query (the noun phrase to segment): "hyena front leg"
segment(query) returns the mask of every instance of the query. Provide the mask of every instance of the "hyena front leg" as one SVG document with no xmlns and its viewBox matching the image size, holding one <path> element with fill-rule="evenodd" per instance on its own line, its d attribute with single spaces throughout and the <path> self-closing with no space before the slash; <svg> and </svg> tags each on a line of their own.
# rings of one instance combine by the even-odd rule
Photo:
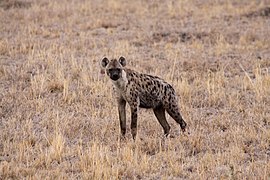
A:
<svg viewBox="0 0 270 180">
<path fill-rule="evenodd" d="M 139 100 L 138 95 L 137 95 L 133 92 L 131 92 L 129 96 L 128 100 L 127 100 L 130 107 L 131 117 L 131 122 L 130 127 L 132 136 L 134 141 L 135 141 L 137 133 L 137 126 L 138 110 Z"/>
<path fill-rule="evenodd" d="M 137 114 L 138 108 L 137 106 L 133 106 L 133 108 L 131 105 L 131 130 L 132 136 L 134 140 L 136 139 L 137 131 Z"/>
<path fill-rule="evenodd" d="M 126 101 L 123 99 L 119 99 L 118 102 L 118 109 L 119 115 L 120 125 L 122 138 L 124 138 L 126 133 L 126 107 L 125 109 L 126 105 Z"/>
<path fill-rule="evenodd" d="M 129 100 L 128 101 L 130 106 L 131 114 L 131 133 L 134 140 L 136 139 L 137 131 L 137 121 L 138 105 L 139 101 L 138 96 L 134 95 L 136 94 L 131 94 L 131 96 Z"/>
</svg>

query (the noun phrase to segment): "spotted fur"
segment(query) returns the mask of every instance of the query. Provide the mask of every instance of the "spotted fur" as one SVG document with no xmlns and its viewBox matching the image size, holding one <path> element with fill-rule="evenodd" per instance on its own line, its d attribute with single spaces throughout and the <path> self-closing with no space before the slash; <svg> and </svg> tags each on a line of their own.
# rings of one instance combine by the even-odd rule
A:
<svg viewBox="0 0 270 180">
<path fill-rule="evenodd" d="M 120 122 L 121 133 L 124 138 L 126 131 L 126 113 L 125 108 L 127 101 L 129 105 L 131 110 L 131 131 L 134 141 L 137 133 L 137 115 L 138 107 L 145 108 L 152 108 L 156 117 L 163 128 L 165 136 L 169 135 L 170 127 L 165 116 L 165 111 L 178 123 L 183 131 L 185 131 L 186 123 L 180 114 L 177 101 L 177 97 L 175 91 L 172 86 L 159 77 L 141 73 L 125 68 L 126 62 L 125 57 L 120 57 L 119 60 L 115 59 L 110 60 L 106 57 L 101 60 L 101 65 L 105 70 L 107 75 L 109 76 L 113 83 L 116 94 L 116 98 L 118 103 L 118 110 Z"/>
</svg>

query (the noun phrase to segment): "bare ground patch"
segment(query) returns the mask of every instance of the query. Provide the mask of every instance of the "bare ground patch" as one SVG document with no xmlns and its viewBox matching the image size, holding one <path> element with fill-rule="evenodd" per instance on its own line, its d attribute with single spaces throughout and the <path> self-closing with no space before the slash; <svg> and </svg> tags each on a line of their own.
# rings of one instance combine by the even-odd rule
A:
<svg viewBox="0 0 270 180">
<path fill-rule="evenodd" d="M 259 10 L 248 13 L 243 16 L 245 16 L 249 18 L 254 18 L 259 17 L 268 18 L 270 15 L 270 7 L 266 7 L 259 9 Z"/>
<path fill-rule="evenodd" d="M 0 3 L 0 7 L 4 9 L 5 10 L 7 10 L 15 8 L 15 9 L 18 8 L 29 8 L 31 6 L 31 2 L 22 1 L 12 0 L 2 0 Z"/>
</svg>

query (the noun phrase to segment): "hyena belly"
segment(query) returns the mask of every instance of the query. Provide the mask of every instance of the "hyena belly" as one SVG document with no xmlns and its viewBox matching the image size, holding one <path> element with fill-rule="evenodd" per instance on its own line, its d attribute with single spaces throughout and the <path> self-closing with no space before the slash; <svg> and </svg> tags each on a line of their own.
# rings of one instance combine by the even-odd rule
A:
<svg viewBox="0 0 270 180">
<path fill-rule="evenodd" d="M 148 94 L 141 94 L 139 97 L 140 102 L 139 107 L 144 108 L 155 108 L 161 106 L 162 104 L 161 100 L 158 99 L 154 96 L 152 96 Z"/>
</svg>

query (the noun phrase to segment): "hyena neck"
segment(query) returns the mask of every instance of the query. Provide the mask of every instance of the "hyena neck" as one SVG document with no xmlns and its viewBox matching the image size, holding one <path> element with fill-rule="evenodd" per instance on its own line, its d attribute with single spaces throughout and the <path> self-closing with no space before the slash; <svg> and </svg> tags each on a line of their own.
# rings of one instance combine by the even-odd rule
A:
<svg viewBox="0 0 270 180">
<path fill-rule="evenodd" d="M 128 83 L 127 74 L 125 70 L 123 68 L 122 73 L 122 77 L 120 78 L 116 81 L 112 81 L 115 87 L 123 91 L 126 90 L 126 86 Z"/>
</svg>

